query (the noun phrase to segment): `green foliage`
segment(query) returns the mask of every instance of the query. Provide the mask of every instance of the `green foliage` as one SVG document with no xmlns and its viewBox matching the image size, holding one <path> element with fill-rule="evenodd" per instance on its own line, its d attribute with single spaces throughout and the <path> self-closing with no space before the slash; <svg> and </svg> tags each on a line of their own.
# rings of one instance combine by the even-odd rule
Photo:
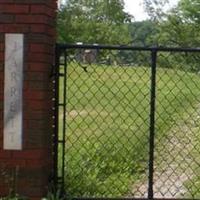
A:
<svg viewBox="0 0 200 200">
<path fill-rule="evenodd" d="M 79 42 L 88 43 L 94 43 L 117 44 L 121 44 L 128 43 L 130 40 L 127 23 L 131 21 L 132 17 L 123 10 L 124 6 L 124 0 L 82 0 L 78 1 L 74 0 L 69 0 L 63 5 L 62 5 L 58 13 L 58 29 L 59 35 L 58 40 L 62 42 L 73 43 Z"/>
<path fill-rule="evenodd" d="M 133 22 L 129 24 L 129 30 L 131 35 L 132 41 L 132 45 L 137 46 L 151 46 L 155 44 L 154 37 L 153 37 L 157 32 L 156 23 L 152 21 L 148 20 L 144 21 L 138 22 Z"/>
<path fill-rule="evenodd" d="M 179 13 L 185 21 L 185 22 L 194 23 L 200 23 L 200 16 L 199 12 L 200 8 L 200 4 L 199 0 L 181 0 L 179 3 L 178 7 L 180 11 Z"/>
<path fill-rule="evenodd" d="M 49 189 L 49 190 L 46 197 L 41 199 L 44 200 L 63 200 L 66 198 L 62 197 L 62 196 L 59 190 L 57 191 L 56 191 L 53 189 Z"/>
<path fill-rule="evenodd" d="M 163 9 L 165 5 L 166 5 L 170 2 L 167 0 L 145 0 L 143 1 L 144 7 L 147 13 L 153 22 L 154 21 L 158 21 L 162 19 L 165 14 Z"/>
<path fill-rule="evenodd" d="M 168 2 L 164 0 L 162 1 L 152 0 L 144 0 L 146 9 L 150 16 L 152 15 L 151 19 L 154 20 L 155 26 L 156 27 L 154 33 L 151 38 L 151 41 L 158 46 L 169 47 L 200 47 L 200 25 L 199 27 L 200 17 L 199 12 L 200 8 L 200 4 L 199 0 L 180 0 L 177 6 L 173 8 L 167 12 L 162 11 L 162 14 L 158 14 L 156 10 L 157 7 L 162 10 L 162 6 Z M 170 58 L 169 66 L 168 61 L 164 58 L 160 60 L 160 66 L 165 67 L 171 67 L 178 66 L 179 63 L 184 63 L 185 70 L 189 70 L 193 72 L 199 72 L 200 68 L 199 63 L 200 56 L 196 54 L 190 55 L 184 54 L 186 55 L 179 55 L 174 58 Z"/>
<path fill-rule="evenodd" d="M 198 47 L 200 44 L 200 27 L 199 29 L 200 16 L 199 14 L 200 4 L 198 0 L 180 0 L 177 6 L 169 11 L 168 13 L 164 13 L 162 19 L 157 21 L 158 33 L 155 37 L 155 39 L 160 46 L 164 46 L 185 47 Z"/>
</svg>

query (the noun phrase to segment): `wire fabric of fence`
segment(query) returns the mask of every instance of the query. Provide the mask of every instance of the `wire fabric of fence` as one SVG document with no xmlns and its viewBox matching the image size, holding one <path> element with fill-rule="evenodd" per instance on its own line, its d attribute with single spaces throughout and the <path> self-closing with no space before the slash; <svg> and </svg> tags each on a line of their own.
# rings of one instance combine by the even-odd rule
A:
<svg viewBox="0 0 200 200">
<path fill-rule="evenodd" d="M 151 194 L 155 198 L 187 198 L 198 199 L 200 195 L 199 187 L 200 183 L 199 169 L 200 159 L 199 151 L 200 103 L 200 76 L 199 72 L 200 50 L 177 49 L 141 48 L 82 46 L 78 45 L 70 46 L 60 47 L 59 62 L 59 73 L 64 75 L 59 77 L 59 97 L 66 106 L 64 113 L 62 105 L 59 110 L 59 126 L 60 130 L 66 129 L 66 133 L 59 135 L 61 141 L 64 137 L 65 147 L 62 142 L 58 146 L 60 152 L 58 156 L 59 176 L 64 176 L 66 195 L 71 198 L 148 198 Z M 63 90 L 67 95 L 63 100 Z M 66 83 L 62 81 L 65 76 Z"/>
</svg>

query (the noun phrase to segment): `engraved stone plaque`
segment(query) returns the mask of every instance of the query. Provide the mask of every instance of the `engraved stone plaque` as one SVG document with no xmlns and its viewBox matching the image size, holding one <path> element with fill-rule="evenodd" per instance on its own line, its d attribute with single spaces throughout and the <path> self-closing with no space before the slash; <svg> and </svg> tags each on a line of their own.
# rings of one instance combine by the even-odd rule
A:
<svg viewBox="0 0 200 200">
<path fill-rule="evenodd" d="M 23 74 L 24 40 L 24 34 L 6 34 L 5 41 L 5 55 L 4 88 L 4 150 L 22 150 L 22 123 L 23 113 L 22 108 L 23 110 Z"/>
</svg>

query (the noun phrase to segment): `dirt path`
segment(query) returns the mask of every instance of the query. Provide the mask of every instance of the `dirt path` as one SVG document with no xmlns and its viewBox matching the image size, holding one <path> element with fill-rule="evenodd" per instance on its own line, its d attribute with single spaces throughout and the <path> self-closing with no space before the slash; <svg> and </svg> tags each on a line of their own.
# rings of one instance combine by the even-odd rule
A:
<svg viewBox="0 0 200 200">
<path fill-rule="evenodd" d="M 198 145 L 199 147 L 198 135 L 200 131 L 200 104 L 192 115 L 187 116 L 184 120 L 180 121 L 172 127 L 162 139 L 156 138 L 156 144 L 161 143 L 162 145 L 156 145 L 155 152 L 155 161 L 154 184 L 154 198 L 167 198 L 178 197 L 182 198 L 187 196 L 191 197 L 190 191 L 191 187 L 184 183 L 191 181 L 196 176 L 195 171 L 200 165 L 200 158 L 193 155 L 200 154 Z M 147 184 L 141 183 L 133 186 L 132 194 L 135 197 L 147 197 Z"/>
</svg>

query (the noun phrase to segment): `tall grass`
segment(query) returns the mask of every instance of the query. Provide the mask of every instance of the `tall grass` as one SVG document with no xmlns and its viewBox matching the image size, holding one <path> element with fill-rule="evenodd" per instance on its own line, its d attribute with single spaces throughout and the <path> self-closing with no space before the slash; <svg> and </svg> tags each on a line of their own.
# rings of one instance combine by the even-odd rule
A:
<svg viewBox="0 0 200 200">
<path fill-rule="evenodd" d="M 150 69 L 146 67 L 122 67 L 118 66 L 94 65 L 88 66 L 88 72 L 86 72 L 79 66 L 75 64 L 68 65 L 67 97 L 67 109 L 66 162 L 65 168 L 66 172 L 66 191 L 68 196 L 79 197 L 120 197 L 128 195 L 132 190 L 134 185 L 138 180 L 147 181 L 148 173 L 149 125 L 150 95 Z M 156 136 L 158 139 L 170 129 L 174 121 L 180 120 L 184 114 L 197 104 L 200 97 L 200 77 L 196 74 L 179 71 L 179 70 L 161 68 L 157 70 L 157 78 L 156 121 Z M 61 92 L 64 88 L 61 82 Z M 62 122 L 59 127 L 63 127 Z"/>
</svg>

